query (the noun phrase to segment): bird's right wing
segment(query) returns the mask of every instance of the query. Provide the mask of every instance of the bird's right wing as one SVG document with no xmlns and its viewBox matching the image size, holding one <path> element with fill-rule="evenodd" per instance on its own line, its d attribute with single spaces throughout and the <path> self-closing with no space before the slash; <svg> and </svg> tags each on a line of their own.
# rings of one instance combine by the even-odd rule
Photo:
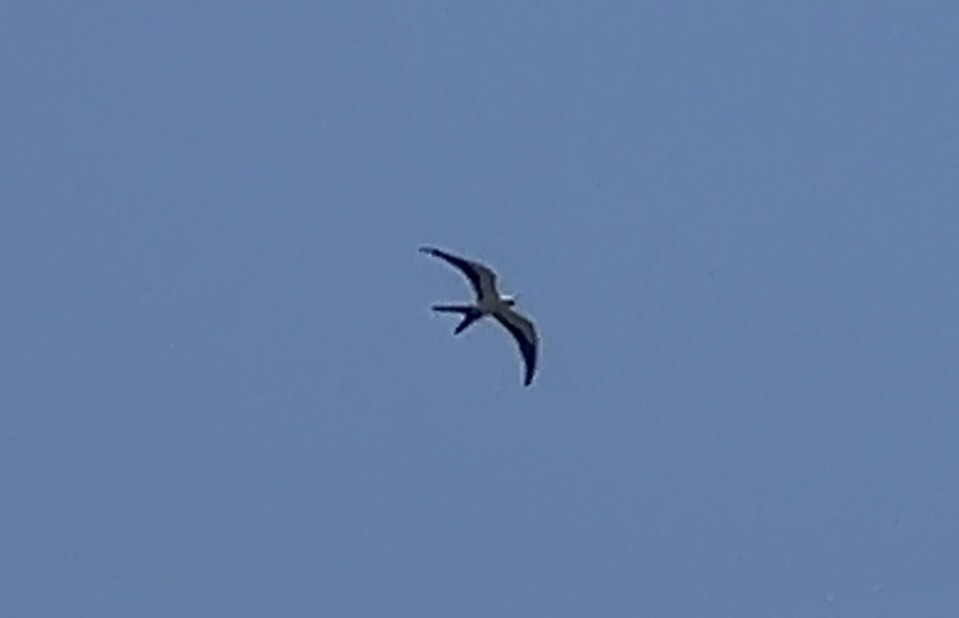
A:
<svg viewBox="0 0 959 618">
<path fill-rule="evenodd" d="M 420 251 L 438 258 L 442 259 L 462 272 L 469 280 L 477 296 L 485 298 L 498 296 L 496 289 L 496 273 L 484 265 L 449 253 L 433 247 L 421 247 Z"/>
</svg>

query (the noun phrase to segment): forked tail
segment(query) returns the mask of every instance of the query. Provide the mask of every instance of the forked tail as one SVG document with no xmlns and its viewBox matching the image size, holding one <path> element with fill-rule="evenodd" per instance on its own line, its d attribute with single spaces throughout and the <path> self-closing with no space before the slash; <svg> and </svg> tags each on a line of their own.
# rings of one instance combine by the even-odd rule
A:
<svg viewBox="0 0 959 618">
<path fill-rule="evenodd" d="M 473 307 L 466 305 L 433 305 L 432 310 L 437 312 L 446 313 L 468 314 L 473 311 Z"/>
<path fill-rule="evenodd" d="M 436 312 L 462 314 L 464 317 L 454 330 L 454 336 L 461 333 L 478 320 L 483 317 L 483 313 L 474 307 L 469 305 L 435 305 L 431 308 Z"/>
</svg>

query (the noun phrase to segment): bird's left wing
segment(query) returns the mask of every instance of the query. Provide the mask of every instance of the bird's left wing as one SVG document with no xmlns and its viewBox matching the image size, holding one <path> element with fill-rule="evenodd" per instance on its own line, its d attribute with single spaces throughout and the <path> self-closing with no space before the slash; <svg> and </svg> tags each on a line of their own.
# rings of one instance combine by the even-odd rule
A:
<svg viewBox="0 0 959 618">
<path fill-rule="evenodd" d="M 508 307 L 505 307 L 494 313 L 494 317 L 507 329 L 517 342 L 525 364 L 524 385 L 529 387 L 536 369 L 537 357 L 538 337 L 535 327 L 531 321 Z"/>
</svg>

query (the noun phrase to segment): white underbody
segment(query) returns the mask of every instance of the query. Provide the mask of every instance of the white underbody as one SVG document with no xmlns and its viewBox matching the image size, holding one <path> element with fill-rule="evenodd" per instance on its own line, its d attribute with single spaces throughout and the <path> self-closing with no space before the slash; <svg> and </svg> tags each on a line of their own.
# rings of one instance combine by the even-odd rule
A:
<svg viewBox="0 0 959 618">
<path fill-rule="evenodd" d="M 488 297 L 484 298 L 480 298 L 474 306 L 477 309 L 487 315 L 496 313 L 508 308 L 513 304 L 506 299 L 499 297 Z"/>
</svg>

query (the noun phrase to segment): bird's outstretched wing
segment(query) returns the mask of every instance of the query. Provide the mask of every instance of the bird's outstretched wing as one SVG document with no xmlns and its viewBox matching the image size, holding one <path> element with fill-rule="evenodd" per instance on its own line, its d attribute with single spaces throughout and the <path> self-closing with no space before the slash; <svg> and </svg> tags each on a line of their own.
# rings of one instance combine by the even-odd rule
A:
<svg viewBox="0 0 959 618">
<path fill-rule="evenodd" d="M 525 363 L 524 386 L 529 386 L 532 380 L 536 369 L 537 357 L 538 338 L 535 327 L 530 320 L 508 307 L 504 307 L 493 314 L 497 321 L 507 329 L 517 342 L 521 354 Z"/>
<path fill-rule="evenodd" d="M 478 298 L 494 297 L 498 296 L 496 289 L 496 273 L 484 265 L 449 253 L 433 247 L 425 246 L 418 249 L 422 252 L 444 260 L 462 272 L 468 279 Z"/>
</svg>

